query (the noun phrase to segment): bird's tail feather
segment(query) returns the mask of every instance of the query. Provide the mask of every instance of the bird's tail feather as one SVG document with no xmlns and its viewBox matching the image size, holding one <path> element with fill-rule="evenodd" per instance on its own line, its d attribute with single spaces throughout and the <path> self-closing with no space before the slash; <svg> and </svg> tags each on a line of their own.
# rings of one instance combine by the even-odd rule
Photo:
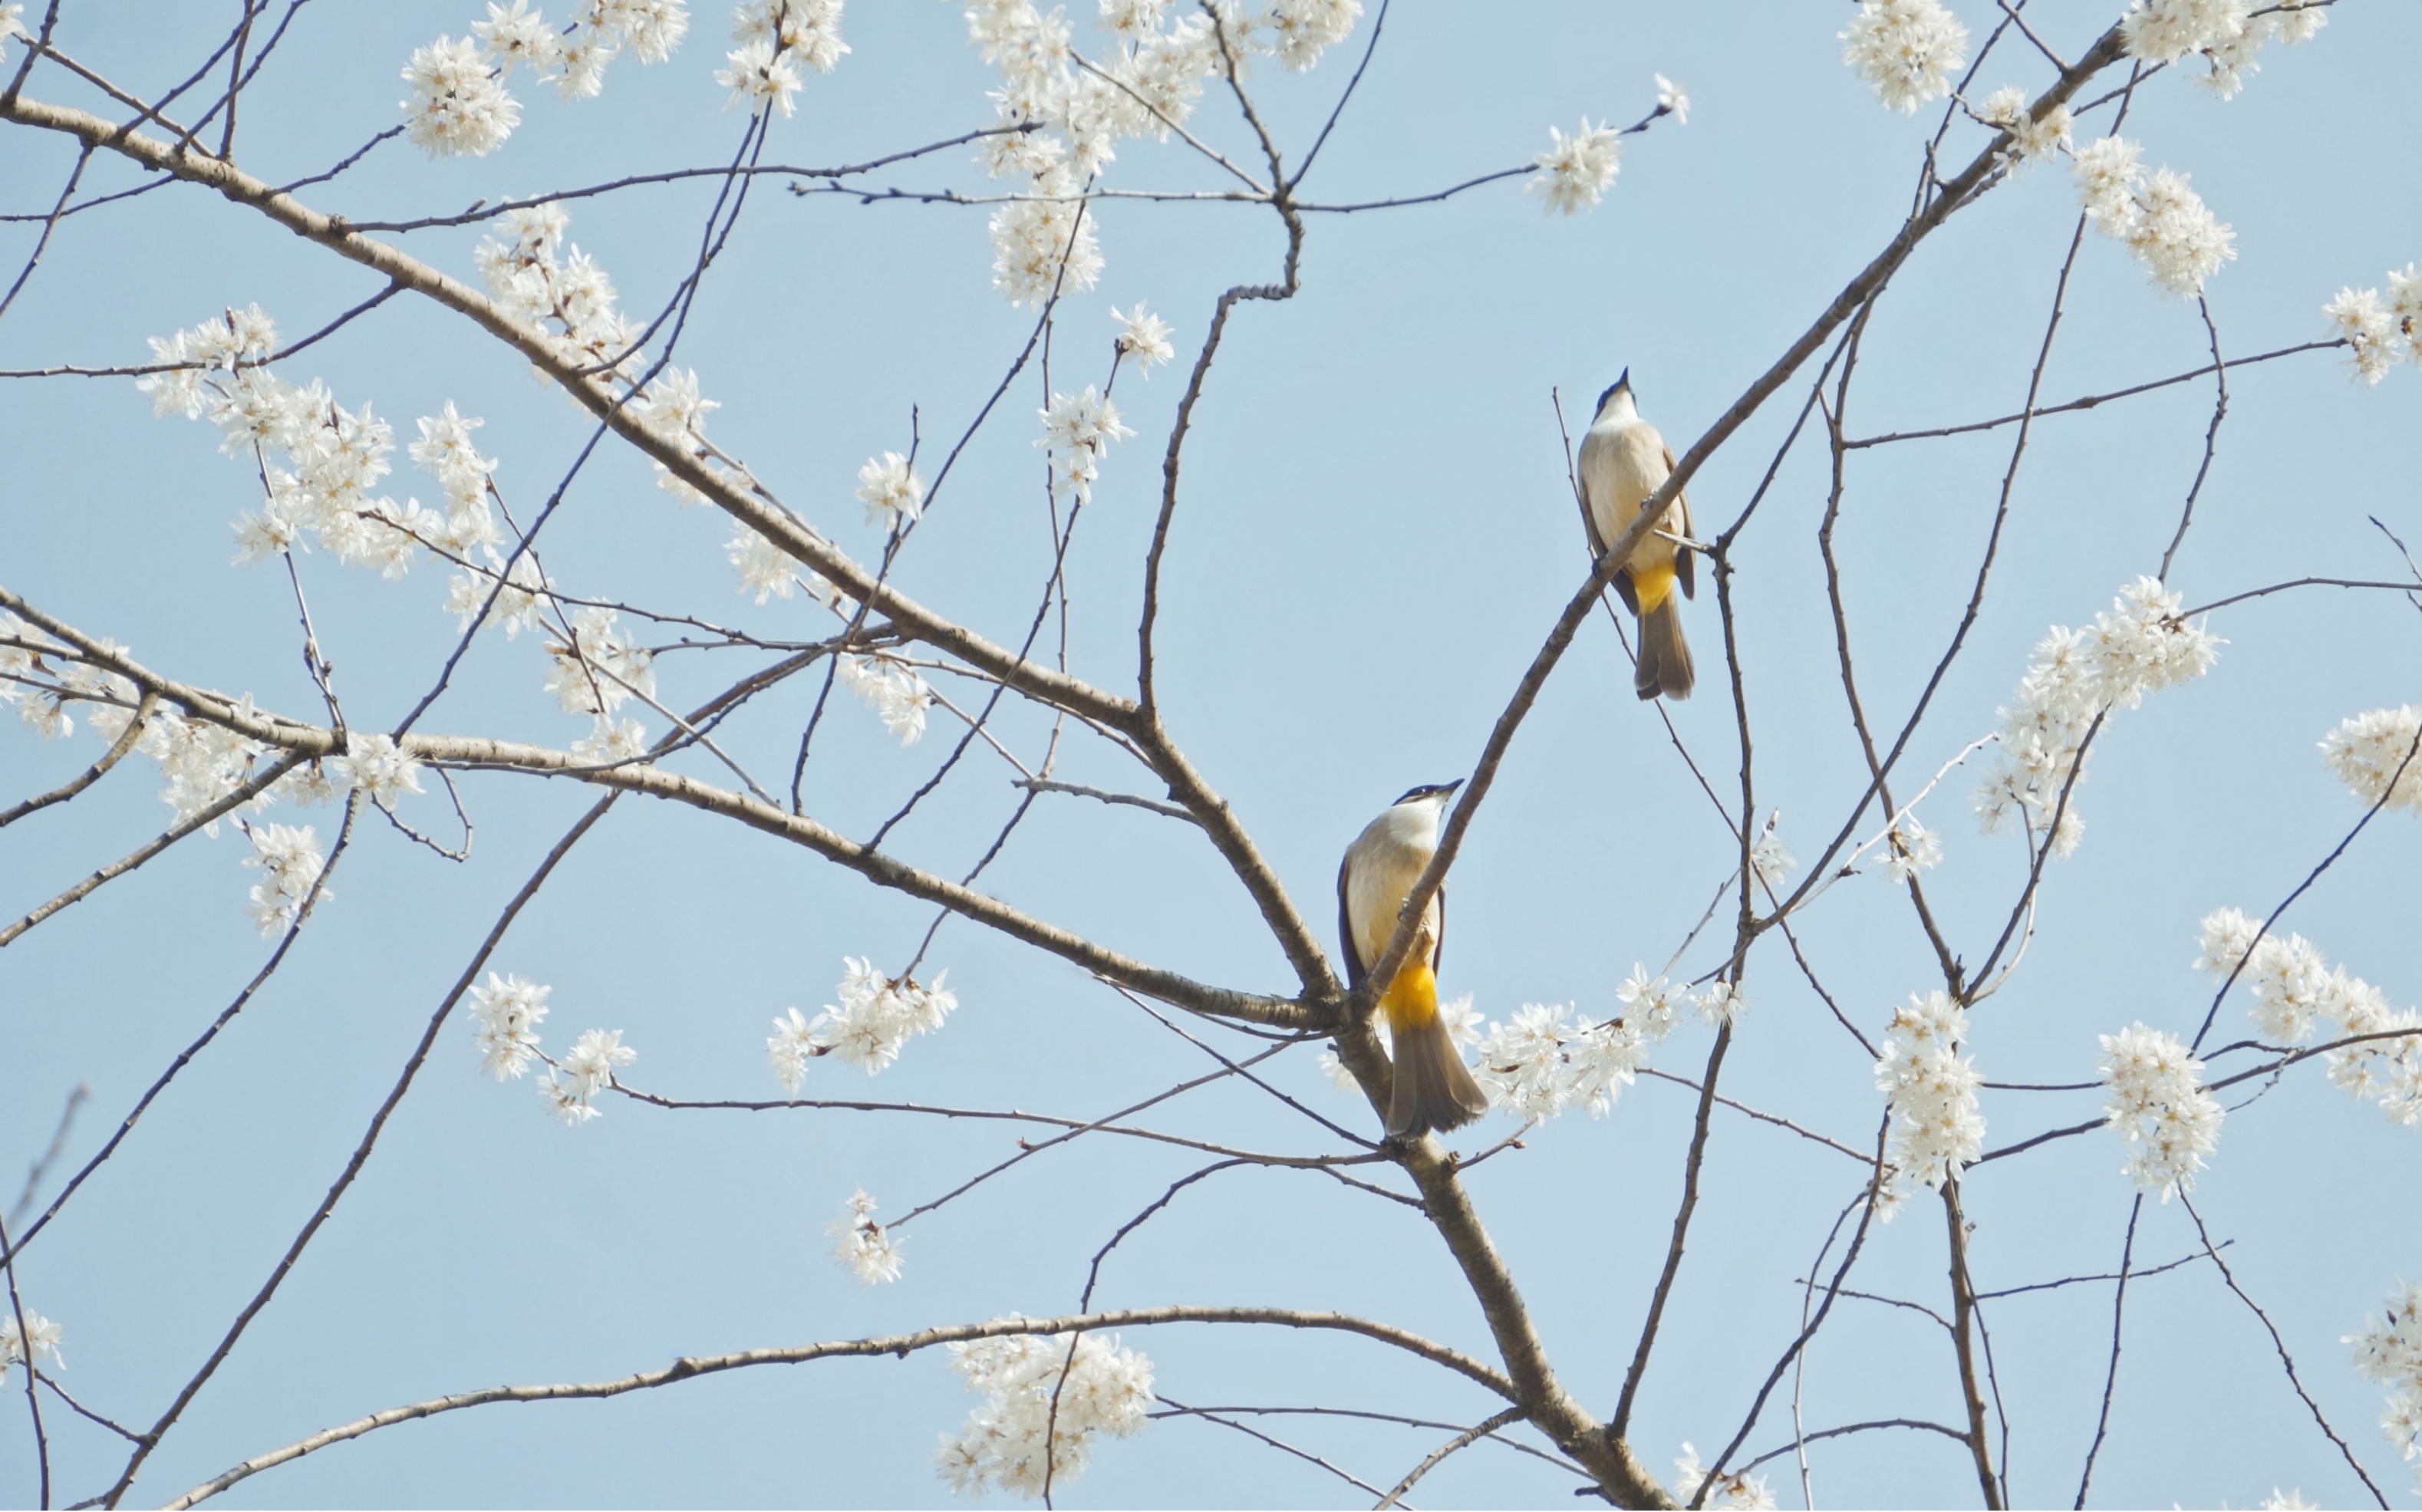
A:
<svg viewBox="0 0 2422 1512">
<path fill-rule="evenodd" d="M 1641 647 L 1636 667 L 1635 690 L 1640 700 L 1648 701 L 1661 695 L 1675 701 L 1689 698 L 1694 685 L 1694 670 L 1689 648 L 1681 627 L 1677 599 L 1670 594 L 1641 617 Z"/>
<path fill-rule="evenodd" d="M 1386 1131 L 1392 1138 L 1410 1138 L 1424 1129 L 1451 1130 L 1474 1121 L 1488 1110 L 1488 1098 L 1463 1061 L 1443 1018 L 1434 1015 L 1425 1022 L 1393 1032 L 1394 1075 Z"/>
</svg>

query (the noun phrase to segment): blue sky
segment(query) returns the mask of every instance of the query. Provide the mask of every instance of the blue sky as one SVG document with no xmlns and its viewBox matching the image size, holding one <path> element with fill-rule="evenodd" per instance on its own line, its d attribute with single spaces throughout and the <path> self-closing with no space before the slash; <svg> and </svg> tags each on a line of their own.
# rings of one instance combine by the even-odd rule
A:
<svg viewBox="0 0 2422 1512">
<path fill-rule="evenodd" d="M 1585 570 L 1550 394 L 1575 425 L 1627 366 L 1672 439 L 1695 437 L 1882 245 L 1903 214 L 1933 113 L 1883 111 L 1837 58 L 1845 7 L 1538 5 L 1514 15 L 1403 3 L 1305 194 L 1333 202 L 1422 193 L 1523 162 L 1582 115 L 1632 120 L 1654 104 L 1653 71 L 1683 82 L 1690 123 L 1629 139 L 1622 177 L 1593 212 L 1550 219 L 1518 179 L 1439 205 L 1314 219 L 1301 294 L 1235 315 L 1189 440 L 1163 621 L 1163 698 L 1175 734 L 1323 930 L 1337 856 L 1395 793 L 1468 771 L 1521 669 Z M 1183 1155 L 1089 1139 L 1021 1166 L 909 1229 L 902 1282 L 862 1288 L 828 1258 L 823 1226 L 863 1186 L 888 1214 L 930 1200 L 1014 1150 L 999 1127 L 831 1112 L 661 1112 L 622 1101 L 569 1133 L 479 1075 L 458 1019 L 361 1180 L 135 1490 L 154 1502 L 228 1466 L 360 1412 L 496 1381 L 619 1376 L 675 1356 L 1074 1307 L 1088 1260 L 1119 1224 L 1196 1165 Z M 568 785 L 487 776 L 465 782 L 474 858 L 457 867 L 370 826 L 291 962 L 25 1255 L 27 1303 L 65 1323 L 79 1397 L 148 1423 L 269 1274 L 497 910 L 590 797 Z M 2359 809 L 2314 744 L 2342 717 L 2411 698 L 2422 622 L 2395 595 L 2282 593 L 2213 617 L 2229 644 L 2210 675 L 2115 722 L 2077 798 L 2089 828 L 2053 867 L 2021 973 L 1980 1009 L 1973 1048 L 1997 1080 L 2091 1077 L 2096 1038 L 2135 1020 L 2191 1033 L 2210 988 L 2189 966 L 2196 921 L 2224 905 L 2259 913 L 2344 836 Z M 793 195 L 763 182 L 709 280 L 678 358 L 722 402 L 709 432 L 850 551 L 881 542 L 849 495 L 857 465 L 957 436 L 1016 354 L 1031 318 L 990 289 L 984 211 Z M 493 964 L 554 984 L 549 1043 L 616 1026 L 640 1052 L 632 1083 L 674 1096 L 765 1098 L 767 1020 L 829 1000 L 845 954 L 903 966 L 929 911 L 765 838 L 627 799 L 516 925 Z M 972 1402 L 936 1353 L 713 1379 L 605 1404 L 491 1408 L 380 1433 L 244 1483 L 228 1504 L 923 1504 L 942 1499 L 927 1465 Z M 1518 740 L 1455 873 L 1445 985 L 1494 1017 L 1549 1001 L 1603 1016 L 1635 960 L 1661 963 L 1730 871 L 1727 835 L 1648 710 L 1603 619 L 1583 632 Z M 227 522 L 256 501 L 213 434 L 158 419 L 126 380 L 0 387 L 0 582 L 157 669 L 307 714 L 282 575 L 228 565 Z M 2422 254 L 2422 212 L 2395 145 L 2422 12 L 2359 0 L 2222 103 L 2175 75 L 2155 80 L 2127 125 L 2237 232 L 2238 258 L 2210 286 L 2223 349 L 2234 357 L 2327 335 L 2319 307 Z M 90 1083 L 68 1158 L 77 1163 L 260 965 L 238 837 L 197 838 L 0 953 L 0 1159 L 31 1159 L 71 1086 Z M 2414 1133 L 2304 1068 L 2233 1115 L 2194 1193 L 2304 1383 L 2399 1504 L 2414 1484 L 2339 1341 L 2422 1256 Z M 2393 576 L 2400 564 L 2367 515 L 2414 540 L 2421 374 L 2351 387 L 2336 353 L 2235 372 L 2214 466 L 2172 584 L 2197 602 L 2300 575 Z M 1927 772 L 1993 725 L 2031 647 L 2157 565 L 2203 451 L 2208 382 L 2045 420 L 1971 648 L 1951 669 L 1907 769 Z M 1603 1416 L 1628 1356 L 1670 1226 L 1689 1126 L 1688 1095 L 1645 1079 L 1596 1122 L 1573 1113 L 1470 1177 L 1573 1391 Z M 2362 1491 L 2284 1380 L 2261 1326 L 2206 1262 L 2131 1288 L 2127 1348 L 2095 1500 L 2247 1505 L 2276 1484 L 2345 1505 Z M 145 339 L 259 301 L 294 334 L 375 291 L 370 276 L 196 188 L 174 187 L 67 220 L 0 334 L 0 368 L 140 360 Z M 1441 1245 L 1394 1206 L 1308 1174 L 1224 1174 L 1118 1249 L 1096 1299 L 1334 1307 L 1485 1352 L 1487 1336 Z M 1805 1274 L 1859 1168 L 1740 1118 L 1720 1120 L 1667 1342 L 1650 1367 L 1633 1441 L 1658 1469 L 1722 1443 L 1797 1323 Z M 832 1060 L 810 1093 L 1099 1115 L 1203 1069 L 1201 1053 L 1067 965 L 959 921 L 936 943 L 964 1006 L 874 1082 Z M 2067 174 L 2037 166 L 1935 235 L 1892 287 L 1868 329 L 1853 432 L 1911 429 L 2008 413 L 2022 393 L 2074 218 Z M 399 142 L 304 197 L 356 221 L 729 159 L 744 119 L 721 111 L 721 18 L 706 8 L 668 64 L 622 59 L 599 100 L 523 90 L 525 120 L 499 153 L 432 163 Z M 1804 857 L 1840 824 L 1864 780 L 1841 696 L 1816 543 L 1828 480 L 1820 448 L 1787 459 L 1736 558 L 1762 811 Z M 1229 985 L 1291 984 L 1240 890 L 1191 830 L 1130 810 L 1046 807 L 985 877 L 1001 895 L 1134 955 Z M 2005 463 L 2007 432 L 1858 454 L 1839 536 L 1863 693 L 1896 725 L 1957 622 Z M 288 366 L 408 431 L 447 401 L 483 417 L 500 488 L 521 509 L 561 477 L 587 420 L 457 317 L 401 298 Z M 811 82 L 767 157 L 806 166 L 858 161 L 983 125 L 988 71 L 953 6 L 852 8 L 842 65 Z M 319 2 L 244 102 L 238 156 L 273 181 L 316 173 L 399 118 L 397 70 L 474 7 Z M 997 639 L 1014 637 L 1049 569 L 1030 373 L 1013 388 L 904 558 L 900 581 Z M 734 590 L 720 515 L 676 510 L 640 462 L 606 455 L 549 528 L 559 581 L 772 633 L 802 633 L 800 601 L 757 607 Z M 1109 309 L 1143 298 L 1174 323 L 1182 364 L 1220 290 L 1276 271 L 1277 217 L 1253 206 L 1110 203 L 1100 287 L 1061 307 L 1051 382 L 1097 381 Z M 1198 1329 L 1129 1335 L 1189 1406 L 1328 1403 L 1470 1423 L 1496 1404 L 1360 1344 Z M 2010 1418 L 2014 1494 L 2040 1504 L 2074 1496 L 2109 1336 L 2108 1284 L 2037 1293 L 1988 1313 Z M 2110 1270 L 2131 1206 L 2107 1133 L 1980 1170 L 1968 1185 L 1987 1289 Z M 1727 1095 L 1844 1139 L 1871 1140 L 1881 1102 L 1865 1060 L 1770 938 L 1752 957 Z M 1113 451 L 1071 557 L 1070 661 L 1122 689 L 1180 368 L 1117 388 L 1137 438 Z M 337 682 L 359 722 L 400 717 L 452 645 L 441 575 L 303 561 Z M 1360 1494 L 1317 1469 L 1200 1421 L 1106 1447 L 1068 1504 L 1343 1504 Z M 2121 248 L 2088 237 L 2045 392 L 2057 401 L 2183 371 L 2206 360 L 2207 335 Z M 1874 1302 L 1843 1301 L 1809 1361 L 1807 1425 L 1958 1412 L 1950 1352 L 1939 1330 Z M 2401 1005 L 2422 998 L 2411 816 L 2387 813 L 2288 921 Z M 1872 1036 L 1909 992 L 1941 984 L 1904 900 L 1879 874 L 1829 894 L 1798 927 L 1828 989 Z M 1 912 L 27 907 L 158 830 L 154 773 L 134 762 L 86 798 L 0 833 Z M 570 235 L 652 311 L 688 266 L 712 187 L 694 182 L 581 201 Z M 807 788 L 810 811 L 865 835 L 926 777 L 948 727 L 903 753 L 862 708 L 837 708 Z M 1981 956 L 2024 863 L 2010 835 L 1984 836 L 1955 773 L 1923 811 L 1947 858 L 1929 880 L 1955 939 Z M 216 39 L 189 8 L 71 3 L 60 44 L 131 90 L 175 82 Z M 1974 1492 L 1958 1447 L 1929 1435 L 1836 1440 L 1813 1451 L 1819 1501 L 1935 1505 Z M 566 743 L 584 732 L 540 692 L 539 653 L 484 638 L 424 728 Z M 938 871 L 968 866 L 1017 799 L 1000 766 L 973 762 L 906 826 L 897 848 Z M 1943 1306 L 1941 1215 L 1927 1200 L 1870 1238 L 1853 1285 Z M 1325 1150 L 1313 1127 L 1266 1099 L 1218 1086 L 1179 1102 L 1159 1126 L 1259 1148 Z M 1570 1483 L 1534 1461 L 1484 1446 L 1447 1462 L 1417 1504 L 1564 1503 Z M 1708 588 L 1688 618 L 1701 693 L 1674 711 L 1729 799 L 1738 790 Z M 1692 485 L 1702 527 L 1737 514 L 1789 426 L 1786 389 Z M 1336 1422 L 1272 1429 L 1384 1484 L 1443 1435 Z M 1298 154 L 1342 88 L 1366 29 L 1311 73 L 1256 81 L 1273 133 Z M 2094 1094 L 1989 1094 L 1989 1146 L 2096 1115 Z M 813 687 L 792 686 L 731 729 L 736 755 L 782 770 Z M 17 130 L 0 159 L 8 212 L 47 206 L 72 162 Z M 0 792 L 63 780 L 95 753 L 0 728 Z M 99 1489 L 118 1462 L 110 1441 L 71 1422 L 54 1441 L 70 1497 Z M 1112 182 L 1167 188 L 1216 181 L 1180 149 L 1129 144 Z M 2110 6 L 2038 3 L 2027 14 L 2054 47 L 2082 50 Z M 2138 1261 L 2195 1248 L 2179 1204 L 2147 1205 Z M 959 150 L 874 176 L 878 185 L 981 185 Z M 1100 744 L 1071 741 L 1062 775 L 1106 787 L 1140 780 Z M 32 1498 L 31 1435 L 0 1425 L 0 1498 Z M 1326 1088 L 1305 1046 L 1276 1079 L 1334 1118 L 1361 1109 Z M 2015 40 L 1978 82 L 2041 85 L 2048 68 Z M 406 243 L 435 266 L 472 276 L 468 230 Z M 672 704 L 715 685 L 715 668 L 667 656 Z M 1652 1063 L 1695 1077 L 1704 1028 L 1678 1032 Z M 1237 152 L 1250 137 L 1215 100 L 1203 130 Z M 83 106 L 95 97 L 39 71 L 28 93 Z M 1037 748 L 1043 721 L 1005 717 L 1003 738 Z M 406 809 L 425 827 L 452 822 L 425 795 Z"/>
</svg>

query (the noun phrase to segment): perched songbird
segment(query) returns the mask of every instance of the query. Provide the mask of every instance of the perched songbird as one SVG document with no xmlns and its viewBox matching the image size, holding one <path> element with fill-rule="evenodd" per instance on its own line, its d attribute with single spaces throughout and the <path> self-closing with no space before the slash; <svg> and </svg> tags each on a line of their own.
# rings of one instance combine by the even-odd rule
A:
<svg viewBox="0 0 2422 1512">
<path fill-rule="evenodd" d="M 1694 685 L 1694 671 L 1673 591 L 1677 580 L 1685 596 L 1694 594 L 1694 558 L 1670 537 L 1692 535 L 1687 494 L 1676 494 L 1656 530 L 1642 540 L 1612 584 L 1638 622 L 1640 631 L 1635 689 L 1640 699 L 1688 699 Z M 1666 481 L 1675 465 L 1675 457 L 1656 429 L 1639 417 L 1627 370 L 1601 397 L 1595 420 L 1583 438 L 1578 461 L 1589 539 L 1593 553 L 1601 557 L 1634 521 L 1646 498 Z"/>
<path fill-rule="evenodd" d="M 1488 1108 L 1488 1098 L 1466 1066 L 1439 1011 L 1435 971 L 1443 940 L 1443 886 L 1426 906 L 1404 963 L 1378 1001 L 1390 1024 L 1394 1058 L 1393 1088 L 1386 1124 L 1390 1137 L 1413 1137 L 1425 1129 L 1451 1130 L 1479 1118 Z M 1350 983 L 1359 990 L 1391 940 L 1410 890 L 1438 850 L 1440 815 L 1461 780 L 1413 788 L 1369 824 L 1346 850 L 1339 874 L 1340 927 Z"/>
</svg>

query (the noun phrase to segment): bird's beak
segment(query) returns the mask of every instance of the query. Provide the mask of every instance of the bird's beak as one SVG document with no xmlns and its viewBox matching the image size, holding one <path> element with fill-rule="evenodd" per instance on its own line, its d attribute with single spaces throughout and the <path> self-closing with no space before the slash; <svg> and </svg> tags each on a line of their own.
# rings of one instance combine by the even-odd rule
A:
<svg viewBox="0 0 2422 1512">
<path fill-rule="evenodd" d="M 1628 367 L 1619 374 L 1617 387 L 1624 388 L 1628 386 Z"/>
<path fill-rule="evenodd" d="M 1442 798 L 1452 797 L 1464 783 L 1464 780 L 1458 779 L 1443 786 L 1445 791 L 1440 795 Z"/>
</svg>

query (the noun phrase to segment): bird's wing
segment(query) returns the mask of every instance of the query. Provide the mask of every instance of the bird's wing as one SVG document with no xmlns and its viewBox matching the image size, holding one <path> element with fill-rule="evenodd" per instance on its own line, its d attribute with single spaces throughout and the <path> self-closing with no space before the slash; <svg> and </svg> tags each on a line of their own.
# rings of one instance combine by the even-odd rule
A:
<svg viewBox="0 0 2422 1512">
<path fill-rule="evenodd" d="M 1585 433 L 1581 449 L 1576 497 L 1594 561 L 1605 554 L 1606 544 L 1599 534 L 1588 496 L 1588 465 L 1596 436 L 1594 432 Z"/>
<path fill-rule="evenodd" d="M 1695 597 L 1695 553 L 1686 548 L 1677 547 L 1675 557 L 1675 574 L 1686 597 Z M 1681 513 L 1681 534 L 1696 539 L 1686 489 L 1676 496 Z M 1663 448 L 1663 458 L 1669 476 L 1675 468 L 1676 463 L 1669 445 Z"/>
<path fill-rule="evenodd" d="M 1360 958 L 1360 948 L 1355 937 L 1348 900 L 1348 874 L 1351 863 L 1351 850 L 1341 862 L 1337 886 L 1340 938 L 1350 988 L 1358 990 L 1362 986 L 1367 973 L 1367 968 Z"/>
</svg>

